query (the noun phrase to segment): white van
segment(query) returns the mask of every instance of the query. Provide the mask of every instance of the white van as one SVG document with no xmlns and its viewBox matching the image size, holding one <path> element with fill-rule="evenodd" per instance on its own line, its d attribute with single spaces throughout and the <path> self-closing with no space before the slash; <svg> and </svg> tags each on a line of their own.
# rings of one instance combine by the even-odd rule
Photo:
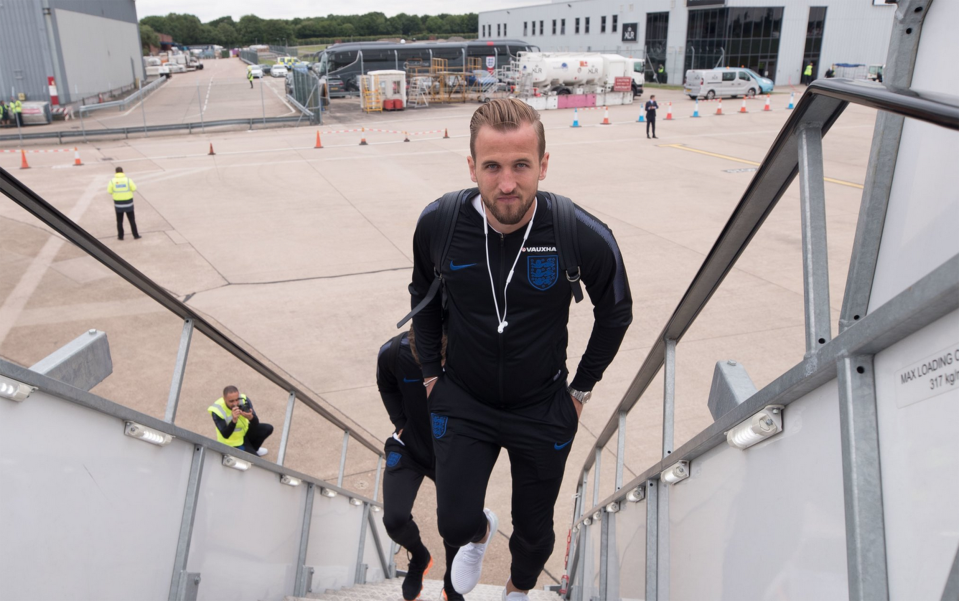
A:
<svg viewBox="0 0 959 601">
<path fill-rule="evenodd" d="M 748 69 L 736 68 L 720 68 L 709 70 L 687 70 L 684 92 L 692 99 L 703 97 L 710 99 L 721 97 L 754 96 L 758 93 L 771 93 L 773 81 L 760 77 Z"/>
</svg>

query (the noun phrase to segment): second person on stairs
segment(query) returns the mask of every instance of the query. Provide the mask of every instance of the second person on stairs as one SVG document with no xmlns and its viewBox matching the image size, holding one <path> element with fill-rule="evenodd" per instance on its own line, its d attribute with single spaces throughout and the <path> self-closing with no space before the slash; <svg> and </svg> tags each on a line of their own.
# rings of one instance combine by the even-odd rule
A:
<svg viewBox="0 0 959 601">
<path fill-rule="evenodd" d="M 386 467 L 383 481 L 384 525 L 391 539 L 405 548 L 409 555 L 408 571 L 402 585 L 403 598 L 407 601 L 412 601 L 420 595 L 423 587 L 423 579 L 434 563 L 434 558 L 422 542 L 417 524 L 413 519 L 412 510 L 419 489 L 424 477 L 435 481 L 435 465 L 426 396 L 421 369 L 415 350 L 415 335 L 412 329 L 399 334 L 381 347 L 378 355 L 376 377 L 378 389 L 396 432 L 385 443 Z M 458 549 L 445 545 L 446 568 L 443 580 L 443 598 L 447 601 L 461 601 L 465 598 L 455 591 L 451 584 L 451 564 Z"/>
</svg>

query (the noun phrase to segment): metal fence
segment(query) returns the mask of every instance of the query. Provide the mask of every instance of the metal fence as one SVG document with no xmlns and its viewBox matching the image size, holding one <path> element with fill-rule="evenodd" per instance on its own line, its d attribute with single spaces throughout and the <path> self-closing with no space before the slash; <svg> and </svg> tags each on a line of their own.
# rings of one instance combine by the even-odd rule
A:
<svg viewBox="0 0 959 601">
<path fill-rule="evenodd" d="M 890 590 L 932 598 L 956 584 L 959 554 L 956 548 L 957 513 L 942 504 L 959 493 L 956 482 L 939 482 L 930 471 L 902 459 L 902 448 L 918 444 L 937 457 L 945 457 L 957 433 L 954 423 L 933 434 L 916 417 L 877 410 L 879 396 L 896 408 L 891 371 L 919 358 L 913 350 L 948 344 L 926 326 L 956 331 L 959 306 L 959 255 L 936 255 L 916 280 L 901 277 L 880 302 L 874 297 L 879 277 L 890 278 L 878 266 L 880 242 L 905 126 L 915 122 L 908 148 L 936 135 L 937 128 L 959 131 L 959 98 L 909 92 L 923 14 L 914 1 L 900 6 L 889 59 L 890 88 L 839 80 L 815 81 L 800 100 L 687 291 L 604 428 L 578 476 L 566 597 L 576 601 L 646 598 L 766 597 L 773 590 L 792 598 L 889 599 Z M 715 374 L 709 400 L 715 423 L 676 449 L 674 439 L 677 356 L 681 342 L 796 176 L 800 182 L 806 352 L 803 361 L 760 390 L 729 402 L 733 386 Z M 880 110 L 837 335 L 834 339 L 830 324 L 822 139 L 850 103 Z M 661 459 L 625 483 L 626 417 L 642 399 L 663 408 Z M 601 457 L 616 434 L 614 488 L 605 492 L 601 484 Z M 939 176 L 935 166 L 899 159 L 908 177 Z M 917 511 L 942 517 L 936 524 L 918 523 Z M 936 200 L 942 207 L 957 206 L 955 191 Z M 917 581 L 912 564 L 936 567 Z M 934 549 L 920 542 L 944 536 L 948 541 Z M 656 377 L 663 377 L 662 393 L 650 388 Z M 945 241 L 925 239 L 929 251 Z M 888 551 L 908 547 L 886 563 Z M 948 407 L 949 400 L 938 397 L 938 411 Z M 894 200 L 909 204 L 908 195 Z"/>
</svg>

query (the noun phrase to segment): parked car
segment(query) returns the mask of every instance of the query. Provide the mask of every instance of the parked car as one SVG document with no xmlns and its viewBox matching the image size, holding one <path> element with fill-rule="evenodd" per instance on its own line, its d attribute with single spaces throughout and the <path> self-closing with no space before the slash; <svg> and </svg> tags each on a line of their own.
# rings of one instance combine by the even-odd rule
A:
<svg viewBox="0 0 959 601">
<path fill-rule="evenodd" d="M 325 83 L 328 89 L 330 98 L 339 97 L 346 97 L 348 94 L 344 82 L 340 77 L 330 77 L 322 78 L 320 83 Z"/>
<path fill-rule="evenodd" d="M 283 65 L 278 63 L 272 66 L 270 70 L 271 77 L 285 77 L 289 72 L 287 68 Z"/>
<path fill-rule="evenodd" d="M 742 96 L 751 97 L 759 93 L 770 93 L 774 84 L 771 80 L 761 77 L 753 71 L 743 68 L 719 68 L 708 70 L 687 70 L 684 88 L 685 93 L 692 99 L 703 97 L 710 99 L 718 97 L 734 97 Z"/>
</svg>

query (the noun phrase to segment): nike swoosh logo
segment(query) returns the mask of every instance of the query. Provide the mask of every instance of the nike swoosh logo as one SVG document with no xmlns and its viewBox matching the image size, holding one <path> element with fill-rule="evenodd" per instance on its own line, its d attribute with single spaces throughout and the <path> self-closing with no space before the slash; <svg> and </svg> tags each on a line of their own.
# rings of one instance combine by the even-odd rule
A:
<svg viewBox="0 0 959 601">
<path fill-rule="evenodd" d="M 454 265 L 453 261 L 451 261 L 450 264 L 450 269 L 456 271 L 454 270 L 458 270 L 470 267 L 476 265 L 475 263 L 471 264 L 459 265 Z"/>
<path fill-rule="evenodd" d="M 421 380 L 419 379 L 409 379 L 405 377 L 404 378 L 404 382 L 407 383 L 421 382 Z"/>
<path fill-rule="evenodd" d="M 554 449 L 557 450 L 561 450 L 567 446 L 572 442 L 572 438 L 570 440 L 564 443 L 560 444 L 554 443 Z"/>
</svg>

